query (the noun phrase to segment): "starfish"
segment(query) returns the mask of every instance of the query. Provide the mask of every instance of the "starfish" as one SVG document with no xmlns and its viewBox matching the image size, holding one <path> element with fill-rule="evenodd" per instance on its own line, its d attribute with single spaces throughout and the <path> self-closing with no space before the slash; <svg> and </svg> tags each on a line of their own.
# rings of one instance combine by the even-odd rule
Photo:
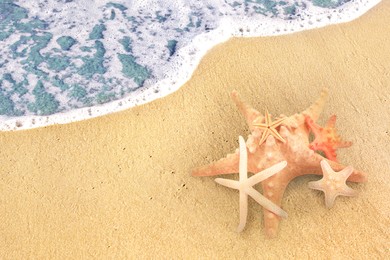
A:
<svg viewBox="0 0 390 260">
<path fill-rule="evenodd" d="M 305 117 L 305 120 L 311 131 L 314 133 L 315 137 L 314 141 L 309 144 L 309 149 L 323 151 L 328 159 L 337 162 L 337 158 L 336 149 L 341 148 L 350 147 L 352 144 L 352 142 L 343 141 L 340 136 L 339 136 L 335 127 L 336 115 L 332 115 L 327 122 L 326 127 L 322 127 L 318 125 L 308 116 Z"/>
<path fill-rule="evenodd" d="M 322 175 L 322 170 L 320 164 L 324 157 L 309 148 L 309 129 L 305 121 L 305 116 L 309 116 L 314 122 L 317 121 L 325 103 L 328 94 L 327 90 L 323 90 L 319 99 L 309 107 L 302 112 L 285 118 L 280 128 L 279 133 L 286 141 L 285 143 L 277 142 L 273 135 L 269 135 L 263 145 L 258 145 L 261 137 L 261 131 L 253 125 L 254 120 L 262 116 L 258 111 L 242 101 L 239 97 L 237 92 L 232 92 L 232 97 L 238 108 L 245 118 L 251 132 L 246 143 L 248 150 L 248 171 L 252 173 L 258 173 L 281 161 L 287 161 L 288 166 L 280 172 L 261 182 L 263 195 L 277 205 L 280 206 L 284 192 L 288 184 L 295 178 L 299 176 L 310 174 Z M 197 168 L 192 171 L 192 176 L 213 176 L 217 175 L 237 173 L 239 169 L 239 152 L 237 149 L 236 152 L 215 162 Z M 271 237 L 276 236 L 280 220 L 280 218 L 264 207 L 264 221 L 266 236 Z M 367 180 L 367 174 L 360 171 L 354 170 L 348 178 L 349 181 L 358 182 L 363 182 Z M 331 161 L 327 161 L 335 171 L 340 171 L 346 167 L 338 162 Z"/>
<path fill-rule="evenodd" d="M 259 117 L 253 121 L 253 126 L 258 127 L 258 128 L 263 130 L 263 131 L 259 144 L 260 145 L 266 140 L 269 135 L 272 135 L 277 139 L 284 143 L 286 142 L 276 129 L 285 119 L 286 118 L 281 118 L 275 121 L 271 122 L 271 117 L 267 109 L 265 112 L 265 124 L 256 122 L 260 120 L 261 123 L 263 117 Z"/>
<path fill-rule="evenodd" d="M 239 136 L 239 151 L 240 155 L 239 164 L 239 181 L 230 180 L 221 178 L 216 178 L 215 181 L 220 184 L 227 187 L 239 190 L 240 206 L 240 222 L 238 227 L 237 232 L 241 232 L 244 228 L 246 223 L 247 216 L 248 200 L 248 195 L 252 197 L 255 201 L 275 214 L 282 217 L 287 217 L 287 213 L 279 207 L 256 191 L 253 186 L 266 179 L 279 172 L 286 167 L 287 163 L 283 161 L 261 172 L 254 175 L 248 179 L 247 176 L 247 148 L 244 140 L 242 136 Z"/>
<path fill-rule="evenodd" d="M 327 208 L 331 208 L 333 206 L 335 198 L 339 195 L 348 196 L 356 196 L 357 192 L 346 185 L 346 181 L 353 171 L 353 167 L 349 166 L 338 172 L 333 171 L 333 170 L 329 164 L 326 160 L 321 160 L 321 166 L 323 173 L 323 178 L 320 180 L 307 183 L 309 184 L 309 188 L 323 191 L 325 195 L 325 203 Z"/>
</svg>

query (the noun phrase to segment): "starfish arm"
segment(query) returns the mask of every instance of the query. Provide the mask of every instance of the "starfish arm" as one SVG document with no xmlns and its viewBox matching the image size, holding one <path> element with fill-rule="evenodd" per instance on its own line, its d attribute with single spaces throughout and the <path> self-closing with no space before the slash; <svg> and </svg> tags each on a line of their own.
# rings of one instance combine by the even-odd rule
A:
<svg viewBox="0 0 390 260">
<path fill-rule="evenodd" d="M 336 119 L 337 118 L 336 115 L 332 115 L 329 119 L 326 125 L 327 128 L 333 128 L 335 127 Z"/>
<path fill-rule="evenodd" d="M 252 132 L 254 128 L 252 124 L 255 119 L 259 117 L 260 117 L 261 121 L 263 117 L 261 116 L 260 112 L 259 112 L 247 104 L 242 101 L 237 91 L 233 91 L 231 95 L 232 98 L 238 108 L 245 118 L 249 127 Z"/>
<path fill-rule="evenodd" d="M 268 126 L 270 126 L 271 121 L 271 117 L 267 109 L 265 112 L 265 124 Z"/>
<path fill-rule="evenodd" d="M 248 162 L 247 149 L 244 138 L 241 136 L 239 136 L 239 150 L 240 154 L 239 167 L 239 177 L 240 181 L 243 181 L 247 179 L 247 172 Z"/>
<path fill-rule="evenodd" d="M 326 160 L 322 160 L 320 163 L 322 171 L 323 171 L 323 175 L 327 174 L 327 175 L 333 172 L 334 172 L 330 165 L 329 164 Z"/>
<path fill-rule="evenodd" d="M 307 168 L 302 171 L 302 175 L 305 174 L 310 174 L 323 175 L 323 174 L 320 167 L 319 168 L 320 163 L 322 160 L 326 160 L 334 171 L 340 171 L 347 167 L 346 166 L 337 162 L 329 160 L 325 158 L 319 154 L 315 153 L 313 153 L 310 158 L 307 159 Z M 354 170 L 347 180 L 353 182 L 366 182 L 368 177 L 367 173 L 354 169 Z"/>
<path fill-rule="evenodd" d="M 367 174 L 367 173 L 354 169 L 350 176 L 349 176 L 347 180 L 353 182 L 366 182 L 368 177 Z M 346 166 L 339 163 L 333 161 L 327 160 L 327 161 L 332 169 L 335 171 L 340 171 L 347 167 Z"/>
<path fill-rule="evenodd" d="M 235 189 L 239 189 L 239 182 L 233 180 L 221 178 L 216 178 L 215 181 L 216 182 L 219 184 L 229 188 Z"/>
<path fill-rule="evenodd" d="M 245 227 L 247 218 L 248 210 L 248 196 L 244 191 L 240 191 L 240 195 L 239 202 L 240 206 L 239 210 L 240 214 L 240 221 L 237 230 L 237 232 L 239 232 L 243 231 L 244 227 Z"/>
<path fill-rule="evenodd" d="M 354 190 L 346 185 L 344 186 L 342 191 L 340 191 L 340 195 L 347 196 L 351 197 L 356 196 L 358 195 L 358 191 Z"/>
<path fill-rule="evenodd" d="M 303 115 L 306 115 L 312 118 L 313 121 L 317 121 L 322 111 L 328 96 L 328 89 L 326 88 L 324 89 L 323 89 L 320 96 L 312 105 L 302 112 Z"/>
<path fill-rule="evenodd" d="M 263 132 L 261 138 L 259 142 L 259 146 L 264 142 L 269 135 L 269 128 L 266 128 Z"/>
<path fill-rule="evenodd" d="M 286 161 L 282 161 L 250 177 L 247 181 L 248 186 L 252 187 L 253 186 L 266 179 L 274 175 L 279 172 L 287 166 L 287 162 Z"/>
<path fill-rule="evenodd" d="M 337 157 L 336 151 L 333 147 L 327 146 L 323 146 L 318 150 L 323 151 L 327 159 L 331 160 L 332 161 L 338 162 Z"/>
<path fill-rule="evenodd" d="M 286 117 L 282 117 L 284 118 L 280 118 L 277 120 L 272 122 L 271 127 L 275 128 L 282 124 L 283 122 L 284 120 L 285 122 Z"/>
<path fill-rule="evenodd" d="M 257 119 L 253 121 L 253 126 L 254 126 L 260 129 L 264 130 L 268 128 L 268 127 L 267 125 L 262 123 L 258 123 L 258 119 Z"/>
<path fill-rule="evenodd" d="M 308 187 L 312 189 L 323 191 L 324 191 L 323 186 L 323 181 L 322 179 L 317 181 L 312 181 L 308 183 Z"/>
<path fill-rule="evenodd" d="M 325 204 L 327 208 L 331 208 L 334 204 L 334 202 L 337 196 L 341 195 L 346 196 L 355 196 L 359 193 L 358 192 L 352 189 L 345 184 L 344 184 L 340 187 L 335 189 L 326 184 L 324 180 L 322 179 L 318 181 L 309 182 L 308 184 L 309 188 L 317 190 L 324 192 L 325 200 Z"/>
<path fill-rule="evenodd" d="M 353 143 L 350 141 L 341 141 L 337 143 L 333 146 L 336 148 L 345 148 L 350 147 Z"/>
<path fill-rule="evenodd" d="M 281 220 L 279 216 L 265 208 L 263 208 L 264 222 L 264 230 L 268 238 L 272 238 L 276 236 L 277 234 L 279 224 Z M 264 196 L 274 203 L 280 207 L 285 187 L 275 187 L 277 186 L 270 187 L 264 182 L 262 182 L 263 192 Z M 286 185 L 281 184 L 284 186 Z"/>
<path fill-rule="evenodd" d="M 278 131 L 273 128 L 269 128 L 270 133 L 277 139 L 282 142 L 285 143 L 286 143 L 285 139 L 278 133 Z"/>
<path fill-rule="evenodd" d="M 236 154 L 231 154 L 227 157 L 219 160 L 210 164 L 199 167 L 193 170 L 192 173 L 193 176 L 212 176 L 216 175 L 225 174 L 237 173 L 239 170 L 239 154 L 234 153 Z"/>
<path fill-rule="evenodd" d="M 346 181 L 351 174 L 352 174 L 353 170 L 354 170 L 352 166 L 348 166 L 346 167 L 341 171 L 338 173 L 341 177 L 344 180 L 342 181 Z"/>
<path fill-rule="evenodd" d="M 313 118 L 312 120 L 309 116 L 305 116 L 305 121 L 308 126 L 310 129 L 314 134 L 316 136 L 320 135 L 321 131 L 322 128 L 318 125 L 314 123 Z"/>
<path fill-rule="evenodd" d="M 324 195 L 325 193 L 325 204 L 327 208 L 329 208 L 333 207 L 334 203 L 335 200 L 338 195 L 337 193 L 333 192 L 334 193 L 329 193 L 325 192 Z"/>
<path fill-rule="evenodd" d="M 248 188 L 244 190 L 248 193 L 248 195 L 252 197 L 255 201 L 266 209 L 281 217 L 286 218 L 288 217 L 288 215 L 285 211 L 275 204 L 262 195 L 252 187 L 248 187 Z"/>
</svg>

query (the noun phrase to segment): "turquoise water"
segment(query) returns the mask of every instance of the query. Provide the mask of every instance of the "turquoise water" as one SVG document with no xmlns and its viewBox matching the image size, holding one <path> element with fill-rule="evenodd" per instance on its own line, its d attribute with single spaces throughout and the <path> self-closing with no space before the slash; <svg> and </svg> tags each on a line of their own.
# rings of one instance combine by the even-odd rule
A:
<svg viewBox="0 0 390 260">
<path fill-rule="evenodd" d="M 187 79 L 196 66 L 196 62 L 189 64 L 188 60 L 199 60 L 206 50 L 216 43 L 224 40 L 231 36 L 251 36 L 280 34 L 281 29 L 295 21 L 299 31 L 318 17 L 329 17 L 321 20 L 321 26 L 342 20 L 350 15 L 350 10 L 366 8 L 356 1 L 342 0 L 313 0 L 291 1 L 258 0 L 192 1 L 123 1 L 61 0 L 14 0 L 0 0 L 0 119 L 4 122 L 10 119 L 31 117 L 57 114 L 67 116 L 66 112 L 75 111 L 80 108 L 95 107 L 115 101 L 122 100 L 130 106 L 152 100 L 176 90 Z M 199 36 L 203 36 L 210 41 L 210 47 L 198 40 Z M 102 114 L 118 110 L 116 105 L 97 114 Z M 87 114 L 76 120 L 90 117 L 93 110 L 89 109 Z M 241 25 L 229 31 L 229 25 Z M 143 89 L 154 89 L 146 94 Z"/>
</svg>

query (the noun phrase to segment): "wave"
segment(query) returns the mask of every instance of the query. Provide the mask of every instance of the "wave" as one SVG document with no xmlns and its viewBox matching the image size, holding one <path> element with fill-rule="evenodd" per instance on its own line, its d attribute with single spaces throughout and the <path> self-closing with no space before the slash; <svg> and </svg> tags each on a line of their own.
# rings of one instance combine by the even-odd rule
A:
<svg viewBox="0 0 390 260">
<path fill-rule="evenodd" d="M 179 89 L 191 76 L 201 59 L 210 48 L 233 37 L 252 37 L 281 35 L 348 21 L 355 19 L 377 4 L 381 0 L 313 0 L 289 1 L 255 0 L 152 1 L 58 0 L 33 1 L 25 0 L 14 1 L 0 0 L 0 55 L 6 59 L 0 60 L 0 130 L 5 131 L 33 128 L 54 124 L 62 124 L 82 120 L 115 112 L 146 103 L 165 96 Z"/>
</svg>

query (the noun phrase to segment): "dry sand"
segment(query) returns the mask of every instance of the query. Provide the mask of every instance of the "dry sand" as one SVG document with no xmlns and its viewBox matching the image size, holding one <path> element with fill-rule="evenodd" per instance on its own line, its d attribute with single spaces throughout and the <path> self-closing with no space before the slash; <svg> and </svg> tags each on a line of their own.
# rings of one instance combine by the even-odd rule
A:
<svg viewBox="0 0 390 260">
<path fill-rule="evenodd" d="M 389 195 L 390 183 L 390 15 L 390 2 L 386 1 L 353 22 L 279 37 L 240 39 L 233 39 L 214 48 L 203 60 L 190 81 L 177 92 L 167 97 L 127 111 L 81 122 L 26 131 L 0 133 L 0 259 L 73 259 L 96 258 L 105 259 L 138 258 L 242 258 L 277 258 L 372 259 L 389 257 L 390 215 Z M 247 227 L 241 235 L 234 232 L 238 223 L 238 192 L 217 185 L 211 177 L 192 177 L 188 174 L 192 168 L 214 161 L 234 150 L 238 145 L 238 135 L 248 135 L 247 126 L 228 95 L 236 88 L 243 98 L 261 111 L 267 107 L 271 113 L 289 115 L 303 110 L 317 97 L 324 86 L 330 88 L 330 97 L 321 119 L 321 124 L 333 113 L 337 113 L 339 133 L 346 139 L 355 142 L 351 148 L 339 150 L 339 160 L 369 173 L 369 181 L 365 184 L 348 184 L 361 193 L 355 198 L 337 197 L 335 206 L 329 210 L 324 207 L 324 194 L 308 189 L 307 182 L 319 178 L 315 176 L 301 177 L 292 182 L 286 191 L 282 206 L 289 214 L 289 218 L 281 223 L 278 237 L 269 241 L 264 237 L 262 210 L 251 200 Z"/>
</svg>

